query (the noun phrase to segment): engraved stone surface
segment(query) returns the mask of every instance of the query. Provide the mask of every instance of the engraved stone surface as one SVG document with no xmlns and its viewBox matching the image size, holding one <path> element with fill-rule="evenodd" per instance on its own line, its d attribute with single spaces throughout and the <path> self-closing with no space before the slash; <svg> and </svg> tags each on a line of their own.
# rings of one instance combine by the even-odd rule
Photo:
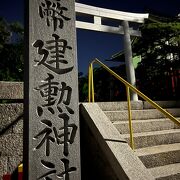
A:
<svg viewBox="0 0 180 180">
<path fill-rule="evenodd" d="M 25 88 L 25 116 L 24 120 L 25 136 L 26 141 L 24 141 L 24 162 L 25 179 L 55 179 L 76 180 L 80 180 L 80 156 L 79 133 L 78 91 L 76 52 L 75 21 L 75 7 L 74 0 L 29 0 L 28 9 L 28 13 L 26 21 L 30 23 L 26 27 L 26 39 L 28 47 L 26 47 L 26 60 L 28 60 L 25 65 L 26 69 Z"/>
</svg>

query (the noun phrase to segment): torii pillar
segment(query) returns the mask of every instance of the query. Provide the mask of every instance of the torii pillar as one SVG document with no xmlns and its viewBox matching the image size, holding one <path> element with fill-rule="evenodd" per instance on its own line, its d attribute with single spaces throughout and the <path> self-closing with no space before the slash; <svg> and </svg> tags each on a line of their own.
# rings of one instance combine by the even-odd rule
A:
<svg viewBox="0 0 180 180">
<path fill-rule="evenodd" d="M 126 69 L 127 79 L 129 83 L 135 87 L 136 85 L 135 71 L 134 69 L 132 57 L 132 49 L 130 36 L 129 29 L 129 25 L 128 21 L 123 21 L 123 25 L 124 33 L 124 43 L 125 59 Z M 136 93 L 132 92 L 131 93 L 131 100 L 134 101 L 138 101 L 138 95 Z"/>
</svg>

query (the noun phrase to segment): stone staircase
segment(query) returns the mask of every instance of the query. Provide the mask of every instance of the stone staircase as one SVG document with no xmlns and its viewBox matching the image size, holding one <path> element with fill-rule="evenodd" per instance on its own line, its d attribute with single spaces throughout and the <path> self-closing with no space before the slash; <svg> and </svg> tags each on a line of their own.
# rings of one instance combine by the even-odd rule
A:
<svg viewBox="0 0 180 180">
<path fill-rule="evenodd" d="M 135 147 L 135 153 L 140 159 L 146 167 L 156 179 L 161 180 L 180 180 L 180 128 L 168 119 L 164 117 L 162 113 L 157 110 L 152 108 L 149 104 L 141 101 L 136 102 L 132 102 L 132 111 L 133 127 Z M 101 108 L 117 129 L 121 133 L 123 138 L 129 143 L 129 132 L 127 102 L 111 102 L 103 103 L 98 103 L 99 107 Z M 174 116 L 178 118 L 180 115 L 180 102 L 156 102 Z"/>
</svg>

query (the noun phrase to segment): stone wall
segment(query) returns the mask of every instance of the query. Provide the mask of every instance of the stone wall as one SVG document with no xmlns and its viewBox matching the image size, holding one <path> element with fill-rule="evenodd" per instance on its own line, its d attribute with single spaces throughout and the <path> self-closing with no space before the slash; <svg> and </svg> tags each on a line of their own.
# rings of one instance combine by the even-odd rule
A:
<svg viewBox="0 0 180 180">
<path fill-rule="evenodd" d="M 23 105 L 22 101 L 23 97 L 23 85 L 22 83 L 10 82 L 0 82 L 0 180 L 4 174 L 11 174 L 15 172 L 18 166 L 22 161 L 23 149 Z"/>
</svg>

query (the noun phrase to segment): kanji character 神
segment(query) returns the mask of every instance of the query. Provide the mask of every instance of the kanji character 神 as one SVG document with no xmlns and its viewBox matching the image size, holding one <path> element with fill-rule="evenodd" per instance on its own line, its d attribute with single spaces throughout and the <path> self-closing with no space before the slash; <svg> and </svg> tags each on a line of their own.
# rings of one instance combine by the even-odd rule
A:
<svg viewBox="0 0 180 180">
<path fill-rule="evenodd" d="M 53 143 L 57 142 L 55 143 L 58 145 L 63 144 L 64 148 L 64 150 L 63 152 L 66 157 L 69 153 L 68 148 L 68 143 L 72 144 L 74 142 L 75 134 L 76 136 L 77 126 L 74 124 L 68 124 L 68 122 L 67 115 L 64 121 L 64 126 L 58 129 L 58 131 L 56 127 L 52 126 L 52 122 L 50 120 L 46 119 L 41 120 L 41 121 L 46 127 L 42 130 L 36 135 L 34 136 L 34 140 L 40 139 L 39 138 L 40 136 L 44 136 L 43 137 L 39 143 L 36 147 L 35 150 L 39 149 L 41 148 L 44 143 L 45 145 L 45 155 L 48 156 L 50 155 L 50 141 Z M 63 140 L 60 139 L 63 138 Z M 64 132 L 61 132 L 62 131 Z"/>
<path fill-rule="evenodd" d="M 34 137 L 35 140 L 39 138 L 39 136 L 45 135 L 44 136 L 40 142 L 35 149 L 40 149 L 43 144 L 45 143 L 45 155 L 48 156 L 50 155 L 50 141 L 53 142 L 55 142 L 55 138 L 49 135 L 52 133 L 52 122 L 50 120 L 44 119 L 40 121 L 47 126 L 45 127 L 47 128 L 45 128 L 41 131 L 35 136 Z"/>
<path fill-rule="evenodd" d="M 71 145 L 74 141 L 75 135 L 76 135 L 77 127 L 75 124 L 69 124 L 69 116 L 65 113 L 63 113 L 58 116 L 62 119 L 63 119 L 64 123 L 64 126 L 59 129 L 59 130 L 64 132 L 62 133 L 57 137 L 62 138 L 62 136 L 64 140 L 60 142 L 62 143 L 59 143 L 64 145 L 64 149 L 63 154 L 66 156 L 68 156 L 69 152 L 68 148 L 69 144 L 68 146 L 69 142 Z"/>
</svg>

